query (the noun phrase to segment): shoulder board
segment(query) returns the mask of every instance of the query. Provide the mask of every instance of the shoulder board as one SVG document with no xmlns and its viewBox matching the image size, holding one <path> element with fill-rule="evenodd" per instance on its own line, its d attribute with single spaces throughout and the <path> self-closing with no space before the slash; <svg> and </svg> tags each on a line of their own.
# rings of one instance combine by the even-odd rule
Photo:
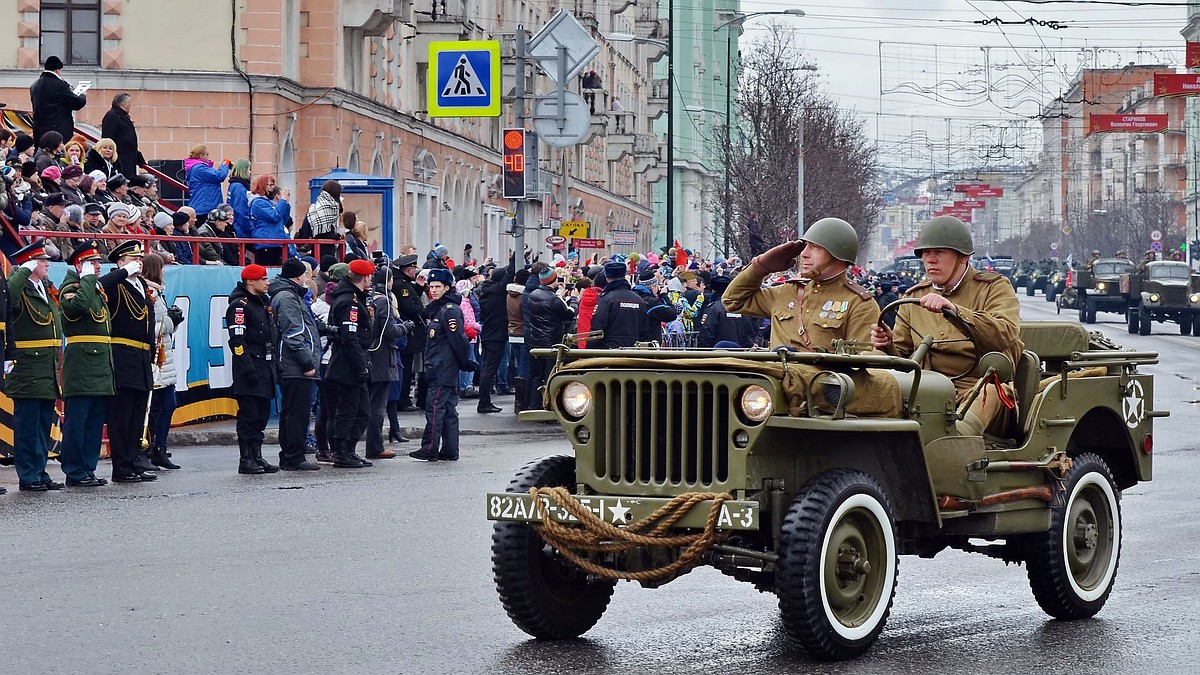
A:
<svg viewBox="0 0 1200 675">
<path fill-rule="evenodd" d="M 236 302 L 242 306 L 246 306 L 248 303 L 248 301 L 246 297 L 240 297 Z"/>
<path fill-rule="evenodd" d="M 913 295 L 917 291 L 926 289 L 932 287 L 932 281 L 926 280 L 915 285 L 909 288 L 904 294 L 905 297 L 909 297 Z"/>
<path fill-rule="evenodd" d="M 872 294 L 863 287 L 848 279 L 846 279 L 843 284 L 845 288 L 858 295 L 863 300 L 872 300 L 873 298 Z"/>
<path fill-rule="evenodd" d="M 985 283 L 992 283 L 1004 277 L 998 273 L 983 271 L 973 274 L 973 280 Z"/>
</svg>

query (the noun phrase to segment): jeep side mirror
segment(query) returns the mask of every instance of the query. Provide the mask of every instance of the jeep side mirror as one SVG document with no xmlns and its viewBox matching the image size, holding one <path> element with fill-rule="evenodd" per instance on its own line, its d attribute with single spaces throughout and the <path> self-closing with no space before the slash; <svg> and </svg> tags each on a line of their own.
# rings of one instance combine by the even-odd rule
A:
<svg viewBox="0 0 1200 675">
<path fill-rule="evenodd" d="M 977 377 L 983 377 L 989 369 L 994 369 L 997 377 L 1003 382 L 1011 382 L 1014 372 L 1014 365 L 1008 356 L 999 352 L 989 352 L 980 358 L 976 371 Z"/>
</svg>

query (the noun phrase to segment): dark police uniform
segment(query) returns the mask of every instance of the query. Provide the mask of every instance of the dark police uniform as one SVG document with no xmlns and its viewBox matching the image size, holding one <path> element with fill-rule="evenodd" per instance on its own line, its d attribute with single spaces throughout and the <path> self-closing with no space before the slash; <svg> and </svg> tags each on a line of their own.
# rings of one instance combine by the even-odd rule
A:
<svg viewBox="0 0 1200 675">
<path fill-rule="evenodd" d="M 406 267 L 415 267 L 417 263 L 417 256 L 412 254 L 398 258 L 395 264 L 396 272 L 393 277 L 393 294 L 396 298 L 398 311 L 403 319 L 413 322 L 416 328 L 408 337 L 408 344 L 401 353 L 401 361 L 403 368 L 400 385 L 400 397 L 397 407 L 402 411 L 411 412 L 415 410 L 412 397 L 412 386 L 419 362 L 418 357 L 423 355 L 426 337 L 424 307 L 422 300 L 423 288 L 414 279 L 410 279 L 403 271 Z"/>
<path fill-rule="evenodd" d="M 462 298 L 452 288 L 427 308 L 428 323 L 424 356 L 428 386 L 425 409 L 426 421 L 420 449 L 409 454 L 414 458 L 429 461 L 459 459 L 458 371 L 474 371 L 477 367 L 469 358 L 469 342 L 465 333 L 464 319 L 460 306 Z"/>
<path fill-rule="evenodd" d="M 325 375 L 326 399 L 330 409 L 328 434 L 335 467 L 356 468 L 372 465 L 355 454 L 355 446 L 365 430 L 369 419 L 369 362 L 368 353 L 371 345 L 372 325 L 366 291 L 358 289 L 347 276 L 333 290 L 328 325 L 338 332 L 331 337 L 331 355 Z"/>
<path fill-rule="evenodd" d="M 233 373 L 233 393 L 238 403 L 236 428 L 240 452 L 239 473 L 261 473 L 275 469 L 261 458 L 264 430 L 270 416 L 270 405 L 275 393 L 275 332 L 267 296 L 251 293 L 242 280 L 231 293 L 225 320 L 232 357 Z"/>
<path fill-rule="evenodd" d="M 148 470 L 153 467 L 141 451 L 141 441 L 145 429 L 147 408 L 153 387 L 151 364 L 153 346 L 156 339 L 153 303 L 148 294 L 148 287 L 140 276 L 130 277 L 126 270 L 119 268 L 101 278 L 110 313 L 112 363 L 116 379 L 114 404 L 109 406 L 106 415 L 114 480 L 124 482 L 155 479 L 156 475 Z M 141 242 L 132 239 L 119 244 L 109 255 L 109 261 L 116 262 L 126 256 L 141 258 L 144 253 Z"/>
<path fill-rule="evenodd" d="M 99 279 L 92 272 L 81 276 L 73 267 L 68 270 L 64 279 L 60 297 L 66 343 L 62 364 L 64 423 L 60 463 L 68 484 L 91 487 L 100 485 L 107 481 L 94 477 L 101 451 L 102 433 L 110 398 L 115 394 L 111 347 L 110 315 L 106 298 Z M 77 246 L 67 262 L 73 266 L 82 261 L 98 260 L 102 257 L 99 241 L 89 241 Z M 118 268 L 105 276 L 125 273 Z"/>
<path fill-rule="evenodd" d="M 729 313 L 718 295 L 710 301 L 701 311 L 699 322 L 700 326 L 697 338 L 697 345 L 701 347 L 712 347 L 721 342 L 732 342 L 743 348 L 752 347 L 757 333 L 755 319 L 739 313 Z"/>
<path fill-rule="evenodd" d="M 627 280 L 623 278 L 614 278 L 608 280 L 597 302 L 591 325 L 591 331 L 603 331 L 603 338 L 588 340 L 586 347 L 590 349 L 611 349 L 623 347 L 632 347 L 638 340 L 643 328 L 643 316 L 648 307 L 640 295 L 634 291 Z"/>
<path fill-rule="evenodd" d="M 37 285 L 30 281 L 31 270 L 24 267 L 15 267 L 6 281 L 10 298 L 11 331 L 14 348 L 13 367 L 7 378 L 6 394 L 13 400 L 14 457 L 21 489 L 25 491 L 43 491 L 62 488 L 62 484 L 52 481 L 45 470 L 49 451 L 51 426 L 56 418 L 55 403 L 60 394 L 58 371 L 61 348 L 61 330 L 57 291 L 47 278 Z M 13 253 L 12 262 L 19 264 L 38 259 L 50 259 L 40 240 Z"/>
</svg>

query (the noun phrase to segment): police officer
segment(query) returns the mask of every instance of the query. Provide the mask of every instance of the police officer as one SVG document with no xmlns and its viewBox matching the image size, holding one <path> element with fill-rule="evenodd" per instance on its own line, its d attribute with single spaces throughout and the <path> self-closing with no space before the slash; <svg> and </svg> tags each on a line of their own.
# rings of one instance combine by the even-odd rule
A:
<svg viewBox="0 0 1200 675">
<path fill-rule="evenodd" d="M 397 271 L 393 279 L 393 294 L 396 298 L 398 311 L 403 319 L 414 323 L 416 329 L 409 334 L 407 346 L 401 351 L 401 360 L 402 368 L 398 406 L 400 412 L 414 412 L 419 409 L 413 404 L 412 389 L 416 372 L 421 369 L 426 336 L 423 297 L 424 290 L 417 280 L 418 268 L 418 257 L 414 254 L 400 256 L 393 265 Z"/>
<path fill-rule="evenodd" d="M 276 472 L 280 469 L 266 461 L 261 454 L 265 428 L 269 418 L 271 401 L 274 397 L 276 378 L 275 331 L 270 312 L 267 292 L 269 284 L 267 269 L 261 265 L 251 264 L 242 269 L 240 281 L 230 295 L 225 321 L 228 332 L 228 343 L 233 356 L 233 392 L 238 404 L 236 429 L 240 453 L 238 474 L 259 474 Z"/>
<path fill-rule="evenodd" d="M 1006 354 L 1018 364 L 1023 348 L 1019 333 L 1019 302 L 1007 277 L 997 273 L 973 270 L 969 261 L 975 249 L 966 224 L 951 216 L 937 216 L 922 227 L 915 250 L 924 262 L 928 279 L 910 288 L 904 297 L 920 299 L 920 304 L 901 305 L 894 331 L 884 326 L 873 327 L 871 340 L 874 347 L 893 355 L 910 357 L 923 336 L 931 335 L 940 340 L 931 347 L 927 363 L 933 370 L 952 376 L 968 373 L 954 381 L 959 400 L 963 399 L 979 380 L 971 370 L 981 355 L 994 350 Z M 978 396 L 961 424 L 964 431 L 972 436 L 982 434 L 994 420 L 1002 427 L 1003 400 L 1011 398 L 1012 390 L 1004 384 L 1007 396 L 1001 396 L 995 391 Z M 977 338 L 980 353 L 942 313 L 946 310 L 953 311 L 972 328 Z"/>
<path fill-rule="evenodd" d="M 638 340 L 642 330 L 643 316 L 647 308 L 641 296 L 633 290 L 626 278 L 627 266 L 623 263 L 614 261 L 604 264 L 603 271 L 606 282 L 596 305 L 591 324 L 591 331 L 603 331 L 603 338 L 588 340 L 587 349 L 611 349 L 623 347 L 632 347 Z"/>
<path fill-rule="evenodd" d="M 109 254 L 109 260 L 117 264 L 118 269 L 100 279 L 110 312 L 111 346 L 116 396 L 106 413 L 114 482 L 135 482 L 152 481 L 157 478 L 148 457 L 142 449 L 142 439 L 146 429 L 146 413 L 153 387 L 151 363 L 155 335 L 154 306 L 148 294 L 148 287 L 140 275 L 144 251 L 141 241 L 127 240 L 116 246 Z"/>
<path fill-rule="evenodd" d="M 60 311 L 57 291 L 47 277 L 51 256 L 42 239 L 20 249 L 10 258 L 16 266 L 7 279 L 10 303 L 14 361 L 6 380 L 6 393 L 13 401 L 13 441 L 15 462 L 21 491 L 40 492 L 63 489 L 64 484 L 51 480 L 45 469 L 47 464 L 51 426 L 56 418 L 55 403 L 60 394 L 58 375 L 61 341 Z"/>
<path fill-rule="evenodd" d="M 469 358 L 469 342 L 465 334 L 465 322 L 460 306 L 462 298 L 454 289 L 455 280 L 452 273 L 445 269 L 433 269 L 429 272 L 428 287 L 432 301 L 427 309 L 428 324 L 425 359 L 429 390 L 426 397 L 426 421 L 420 449 L 409 453 L 410 457 L 422 461 L 459 460 L 458 371 L 474 372 L 478 367 Z"/>
<path fill-rule="evenodd" d="M 355 448 L 368 423 L 368 409 L 369 351 L 371 344 L 372 322 L 366 293 L 375 269 L 369 261 L 359 259 L 349 262 L 348 273 L 332 291 L 328 325 L 337 331 L 331 338 L 331 355 L 326 372 L 326 400 L 330 410 L 328 433 L 334 466 L 340 468 L 359 468 L 372 466 L 371 462 L 355 454 Z"/>
<path fill-rule="evenodd" d="M 749 266 L 735 277 L 724 294 L 723 301 L 728 311 L 755 317 L 770 318 L 771 349 L 785 346 L 801 351 L 829 350 L 834 339 L 869 341 L 871 328 L 879 318 L 879 308 L 869 291 L 850 280 L 846 273 L 858 254 L 858 235 L 846 221 L 835 218 L 824 218 L 812 224 L 798 241 L 784 243 L 754 258 Z M 798 255 L 801 263 L 801 276 L 771 288 L 761 288 L 761 282 L 767 275 L 789 269 Z"/>
<path fill-rule="evenodd" d="M 94 476 L 101 451 L 102 433 L 110 398 L 115 394 L 113 369 L 110 343 L 111 335 L 109 311 L 99 278 L 100 265 L 103 258 L 99 241 L 92 240 L 79 243 L 67 261 L 71 266 L 64 279 L 60 297 L 66 343 L 62 364 L 64 411 L 64 424 L 60 462 L 68 486 L 97 487 L 107 484 L 107 480 Z M 125 273 L 118 268 L 108 275 Z"/>
<path fill-rule="evenodd" d="M 756 320 L 752 317 L 737 313 L 728 312 L 721 298 L 731 282 L 730 277 L 718 274 L 710 279 L 710 288 L 700 312 L 697 345 L 701 347 L 714 347 L 720 343 L 731 343 L 743 348 L 751 348 L 757 336 Z"/>
</svg>

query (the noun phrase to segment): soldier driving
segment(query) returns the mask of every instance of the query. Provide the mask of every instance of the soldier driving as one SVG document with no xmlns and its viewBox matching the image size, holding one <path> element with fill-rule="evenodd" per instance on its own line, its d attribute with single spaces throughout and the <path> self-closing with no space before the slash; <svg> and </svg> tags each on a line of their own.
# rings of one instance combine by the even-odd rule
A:
<svg viewBox="0 0 1200 675">
<path fill-rule="evenodd" d="M 996 273 L 973 270 L 970 263 L 974 248 L 969 230 L 963 222 L 951 216 L 939 216 L 926 223 L 919 236 L 916 251 L 924 263 L 928 279 L 912 287 L 905 294 L 905 298 L 919 298 L 920 302 L 899 307 L 895 330 L 875 324 L 871 331 L 872 346 L 889 354 L 907 357 L 911 355 L 923 336 L 932 335 L 937 341 L 929 351 L 928 368 L 950 376 L 968 373 L 954 381 L 959 402 L 978 381 L 972 366 L 984 353 L 995 351 L 1007 354 L 1014 364 L 1018 363 L 1023 349 L 1019 334 L 1019 305 L 1015 292 L 1006 277 Z M 1005 385 L 1001 396 L 993 389 L 976 398 L 962 424 L 963 431 L 977 436 L 991 426 L 999 428 L 1005 419 L 999 415 L 1005 407 L 1004 400 L 1011 400 L 1012 390 Z M 979 350 L 942 314 L 944 310 L 953 311 L 975 331 Z"/>
<path fill-rule="evenodd" d="M 848 222 L 835 218 L 826 218 L 813 223 L 799 240 L 781 244 L 754 258 L 749 266 L 735 277 L 724 292 L 723 301 L 727 311 L 753 317 L 769 317 L 771 321 L 771 349 L 786 346 L 801 351 L 829 350 L 834 339 L 869 340 L 872 326 L 879 320 L 879 308 L 869 291 L 848 279 L 845 272 L 855 261 L 858 251 L 858 235 Z M 761 281 L 769 274 L 790 269 L 798 255 L 801 263 L 801 276 L 775 287 L 761 288 Z"/>
</svg>

